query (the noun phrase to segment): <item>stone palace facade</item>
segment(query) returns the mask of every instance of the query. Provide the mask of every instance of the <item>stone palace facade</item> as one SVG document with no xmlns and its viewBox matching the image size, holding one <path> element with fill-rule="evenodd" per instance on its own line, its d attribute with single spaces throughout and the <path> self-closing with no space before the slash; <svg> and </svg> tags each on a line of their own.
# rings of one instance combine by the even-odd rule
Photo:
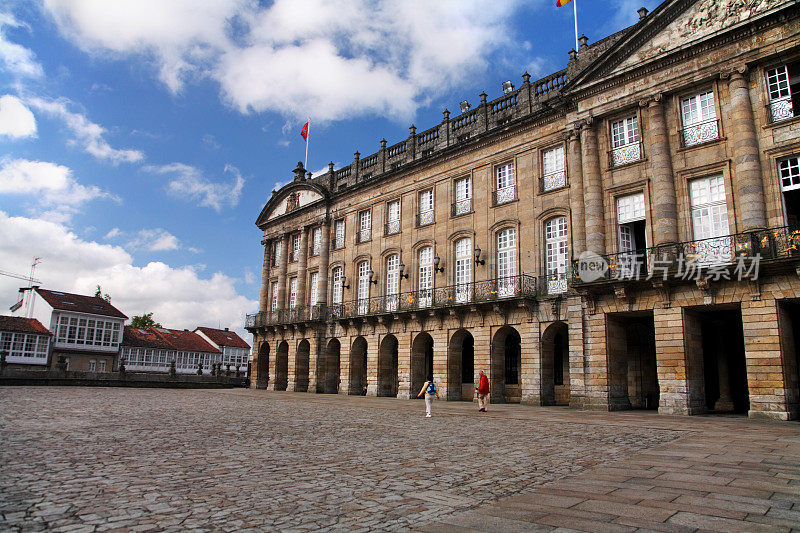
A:
<svg viewBox="0 0 800 533">
<path fill-rule="evenodd" d="M 419 132 L 412 126 L 407 138 L 363 158 L 357 151 L 352 164 L 312 178 L 299 163 L 293 181 L 274 193 L 255 222 L 263 234 L 264 251 L 259 313 L 248 315 L 246 327 L 254 336 L 252 381 L 260 389 L 414 397 L 427 377 L 433 376 L 446 400 L 472 400 L 476 371 L 484 368 L 491 380 L 491 401 L 612 410 L 646 408 L 669 414 L 733 412 L 784 420 L 799 417 L 800 277 L 800 8 L 791 0 L 667 0 L 650 13 L 641 8 L 637 24 L 590 45 L 584 36 L 565 69 L 537 81 L 524 74 L 519 88 L 505 83 L 502 97 L 491 100 L 481 93 L 480 103 Z"/>
</svg>

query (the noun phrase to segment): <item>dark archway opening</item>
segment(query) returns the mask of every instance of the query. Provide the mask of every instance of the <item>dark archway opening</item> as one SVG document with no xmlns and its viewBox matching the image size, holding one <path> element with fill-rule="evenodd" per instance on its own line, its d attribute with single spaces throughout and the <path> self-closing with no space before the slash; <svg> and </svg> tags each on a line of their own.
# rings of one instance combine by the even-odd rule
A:
<svg viewBox="0 0 800 533">
<path fill-rule="evenodd" d="M 350 352 L 350 363 L 349 388 L 348 393 L 351 395 L 366 395 L 367 391 L 367 342 L 363 337 L 359 336 L 353 342 Z"/>
<path fill-rule="evenodd" d="M 394 335 L 388 334 L 381 342 L 379 351 L 378 366 L 378 374 L 377 395 L 384 397 L 397 397 L 399 385 L 398 378 L 398 341 Z"/>
<path fill-rule="evenodd" d="M 289 347 L 287 341 L 282 341 L 278 346 L 275 364 L 275 390 L 282 391 L 286 390 L 288 382 L 288 357 Z"/>
</svg>

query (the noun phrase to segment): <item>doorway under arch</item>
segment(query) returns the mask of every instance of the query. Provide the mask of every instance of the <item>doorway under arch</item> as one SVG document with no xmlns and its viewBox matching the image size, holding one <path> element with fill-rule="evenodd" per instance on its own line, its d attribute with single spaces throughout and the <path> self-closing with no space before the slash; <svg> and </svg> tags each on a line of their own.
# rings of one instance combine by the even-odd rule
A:
<svg viewBox="0 0 800 533">
<path fill-rule="evenodd" d="M 260 344 L 256 364 L 256 389 L 263 389 L 267 388 L 269 377 L 269 359 L 270 347 L 268 342 L 265 341 Z"/>
<path fill-rule="evenodd" d="M 521 339 L 517 330 L 510 326 L 504 326 L 497 331 L 492 339 L 490 372 L 491 390 L 490 402 L 495 403 L 519 403 L 521 399 Z"/>
<path fill-rule="evenodd" d="M 434 343 L 432 337 L 426 332 L 421 332 L 415 338 L 412 344 L 411 357 L 411 375 L 410 394 L 411 398 L 417 398 L 417 394 L 428 379 L 433 377 L 433 363 Z"/>
<path fill-rule="evenodd" d="M 367 387 L 367 342 L 364 337 L 360 336 L 353 341 L 350 351 L 349 387 L 348 394 L 353 395 L 366 395 Z"/>
<path fill-rule="evenodd" d="M 458 329 L 451 337 L 448 346 L 448 359 L 447 400 L 472 400 L 475 386 L 474 345 L 474 339 L 471 333 L 465 329 Z"/>
<path fill-rule="evenodd" d="M 397 397 L 399 385 L 398 378 L 398 343 L 397 338 L 393 335 L 389 334 L 382 339 L 379 350 L 378 365 L 378 378 L 377 395 L 385 397 Z"/>
<path fill-rule="evenodd" d="M 541 405 L 569 405 L 570 397 L 568 327 L 564 322 L 555 322 L 548 326 L 542 335 L 541 346 L 541 365 L 540 369 Z"/>
<path fill-rule="evenodd" d="M 302 392 L 308 392 L 309 376 L 310 344 L 308 340 L 304 339 L 298 344 L 295 361 L 295 391 Z"/>
<path fill-rule="evenodd" d="M 281 341 L 277 348 L 275 366 L 275 376 L 274 389 L 280 391 L 285 391 L 288 383 L 288 357 L 289 347 L 287 341 Z"/>
<path fill-rule="evenodd" d="M 323 381 L 322 392 L 328 394 L 338 394 L 340 375 L 340 357 L 341 345 L 339 339 L 331 339 L 328 343 L 325 350 L 325 355 L 322 367 L 323 371 Z"/>
</svg>

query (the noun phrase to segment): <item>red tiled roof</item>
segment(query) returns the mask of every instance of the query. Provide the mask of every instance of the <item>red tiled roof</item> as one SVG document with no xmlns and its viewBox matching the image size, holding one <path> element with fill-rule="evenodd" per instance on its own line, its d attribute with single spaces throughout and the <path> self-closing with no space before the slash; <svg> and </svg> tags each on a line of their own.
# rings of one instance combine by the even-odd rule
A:
<svg viewBox="0 0 800 533">
<path fill-rule="evenodd" d="M 235 332 L 206 327 L 198 327 L 195 331 L 200 331 L 206 335 L 210 339 L 219 346 L 226 346 L 230 347 L 250 349 L 251 347 L 240 337 Z"/>
<path fill-rule="evenodd" d="M 122 313 L 103 298 L 91 296 L 87 296 L 37 288 L 36 291 L 49 305 L 55 309 L 126 319 L 129 318 Z"/>
<path fill-rule="evenodd" d="M 163 328 L 150 328 L 154 332 L 175 349 L 181 351 L 195 351 L 215 353 L 221 353 L 215 348 L 200 336 L 193 332 L 186 330 L 175 330 Z"/>
<path fill-rule="evenodd" d="M 124 326 L 122 346 L 164 349 L 169 350 L 174 348 L 171 345 L 151 329 L 141 329 L 130 326 Z"/>
<path fill-rule="evenodd" d="M 47 335 L 52 335 L 50 332 L 41 322 L 34 318 L 30 318 L 11 316 L 0 316 L 0 331 L 27 333 L 33 333 Z"/>
</svg>

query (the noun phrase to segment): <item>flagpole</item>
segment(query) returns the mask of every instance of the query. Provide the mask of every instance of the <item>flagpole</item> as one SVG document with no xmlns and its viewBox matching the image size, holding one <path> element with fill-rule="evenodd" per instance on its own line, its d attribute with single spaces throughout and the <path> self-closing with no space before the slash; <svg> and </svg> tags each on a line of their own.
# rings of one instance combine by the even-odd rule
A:
<svg viewBox="0 0 800 533">
<path fill-rule="evenodd" d="M 573 0 L 574 19 L 575 33 L 575 51 L 577 52 L 579 48 L 578 37 L 577 11 L 577 6 L 576 8 L 577 0 Z"/>
<path fill-rule="evenodd" d="M 304 167 L 307 171 L 307 169 L 308 147 L 310 134 L 310 117 L 309 117 L 307 122 L 308 124 L 308 128 L 306 132 L 306 145 L 305 160 Z"/>
</svg>

